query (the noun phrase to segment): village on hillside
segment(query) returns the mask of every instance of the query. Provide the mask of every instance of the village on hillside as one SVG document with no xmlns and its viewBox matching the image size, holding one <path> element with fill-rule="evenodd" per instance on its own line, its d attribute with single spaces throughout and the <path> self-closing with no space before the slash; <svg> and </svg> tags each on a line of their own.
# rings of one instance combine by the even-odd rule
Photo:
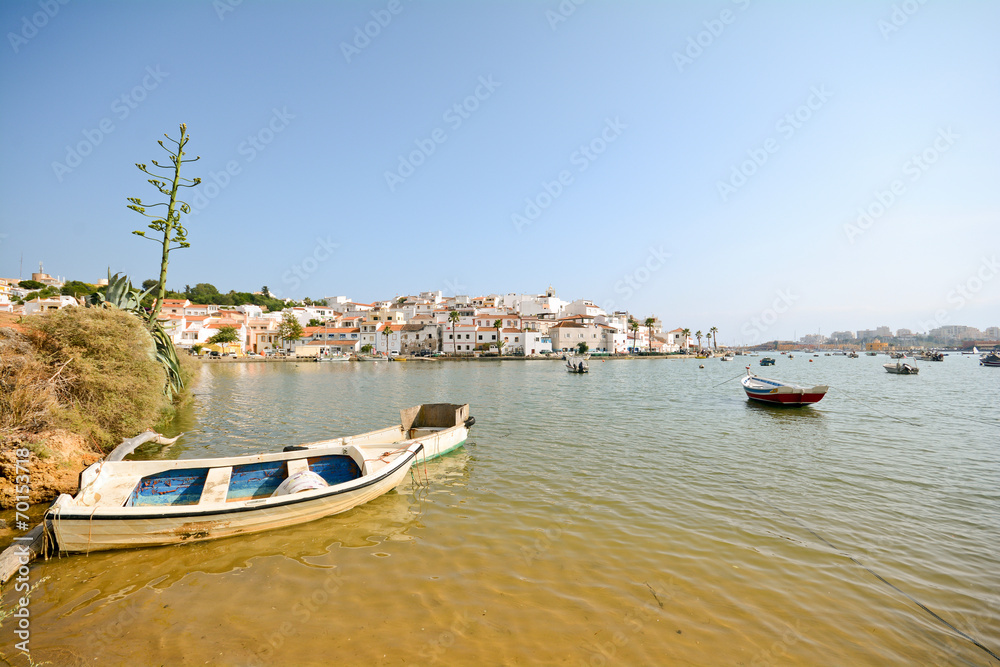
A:
<svg viewBox="0 0 1000 667">
<path fill-rule="evenodd" d="M 255 304 L 229 305 L 194 303 L 190 299 L 164 298 L 160 311 L 160 321 L 178 349 L 210 356 L 287 356 L 319 358 L 330 355 L 418 356 L 441 355 L 472 357 L 482 355 L 538 356 L 584 349 L 594 354 L 678 354 L 717 345 L 715 328 L 698 331 L 677 327 L 666 329 L 658 317 L 637 317 L 626 311 L 607 312 L 587 298 L 570 301 L 559 298 L 551 286 L 542 294 L 496 294 L 474 297 L 462 295 L 446 296 L 440 291 L 398 296 L 390 300 L 362 304 L 344 296 L 326 297 L 323 304 L 306 299 L 303 303 L 291 302 L 279 311 Z M 0 311 L 24 315 L 78 305 L 83 300 L 66 286 L 78 285 L 98 288 L 108 285 L 106 278 L 91 285 L 57 278 L 44 273 L 42 265 L 29 282 L 0 278 Z M 854 348 L 883 351 L 895 345 L 912 345 L 924 342 L 908 330 L 891 331 L 887 326 L 871 330 L 834 332 L 830 337 L 810 333 L 799 341 L 772 341 L 754 347 L 772 349 L 792 349 L 800 346 Z M 1000 339 L 1000 327 L 991 327 L 985 330 L 953 325 L 928 332 L 932 340 L 961 344 L 990 344 Z"/>
</svg>

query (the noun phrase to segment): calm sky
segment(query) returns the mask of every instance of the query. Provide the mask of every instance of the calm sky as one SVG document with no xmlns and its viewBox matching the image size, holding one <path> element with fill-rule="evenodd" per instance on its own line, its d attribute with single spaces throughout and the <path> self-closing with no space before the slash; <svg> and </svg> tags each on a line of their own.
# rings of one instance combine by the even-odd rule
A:
<svg viewBox="0 0 1000 667">
<path fill-rule="evenodd" d="M 126 197 L 159 197 L 133 164 L 166 156 L 156 142 L 186 122 L 191 138 L 183 176 L 203 178 L 202 186 L 186 194 L 196 213 L 185 219 L 192 248 L 172 253 L 168 287 L 209 281 L 223 291 L 269 290 L 293 298 L 343 295 L 364 302 L 427 290 L 467 294 L 543 291 L 551 284 L 560 296 L 661 318 L 668 327 L 720 328 L 720 343 L 742 343 L 883 325 L 920 331 L 946 324 L 1000 325 L 997 158 L 1000 153 L 1000 2 L 801 2 L 475 1 L 277 2 L 221 0 L 173 2 L 8 0 L 0 4 L 0 104 L 0 277 L 26 276 L 42 261 L 48 273 L 95 282 L 110 269 L 139 281 L 158 275 L 159 247 L 130 233 L 147 223 L 126 207 Z"/>
</svg>

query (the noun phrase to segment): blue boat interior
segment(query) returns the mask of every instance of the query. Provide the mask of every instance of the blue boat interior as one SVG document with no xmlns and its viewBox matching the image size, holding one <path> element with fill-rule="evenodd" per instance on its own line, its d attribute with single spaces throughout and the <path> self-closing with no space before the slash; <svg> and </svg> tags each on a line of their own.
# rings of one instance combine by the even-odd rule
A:
<svg viewBox="0 0 1000 667">
<path fill-rule="evenodd" d="M 233 466 L 226 502 L 241 501 L 259 498 L 265 498 L 271 496 L 284 479 L 288 476 L 287 465 L 284 461 L 250 464 Z"/>
<path fill-rule="evenodd" d="M 133 491 L 124 506 L 197 505 L 200 501 L 208 473 L 208 468 L 169 470 L 143 477 Z M 288 476 L 288 467 L 286 461 L 276 461 L 233 466 L 226 496 L 227 503 L 269 497 Z M 318 474 L 331 486 L 354 480 L 361 476 L 361 470 L 352 457 L 345 455 L 327 455 L 307 459 L 309 470 Z"/>
<path fill-rule="evenodd" d="M 191 505 L 198 503 L 207 477 L 208 468 L 190 469 L 170 470 L 144 477 L 139 482 L 126 502 L 125 506 Z"/>
</svg>

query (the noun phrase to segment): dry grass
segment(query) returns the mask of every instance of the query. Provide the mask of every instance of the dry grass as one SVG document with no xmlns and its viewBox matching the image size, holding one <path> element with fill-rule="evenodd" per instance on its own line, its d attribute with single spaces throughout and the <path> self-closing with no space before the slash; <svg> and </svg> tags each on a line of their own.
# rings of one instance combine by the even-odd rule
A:
<svg viewBox="0 0 1000 667">
<path fill-rule="evenodd" d="M 24 318 L 24 334 L 0 328 L 0 430 L 10 432 L 30 432 L 49 427 L 62 427 L 83 435 L 88 441 L 105 449 L 111 448 L 123 438 L 133 436 L 158 422 L 171 407 L 163 392 L 165 373 L 156 359 L 153 341 L 136 316 L 119 310 L 100 308 L 67 308 L 61 310 Z"/>
</svg>

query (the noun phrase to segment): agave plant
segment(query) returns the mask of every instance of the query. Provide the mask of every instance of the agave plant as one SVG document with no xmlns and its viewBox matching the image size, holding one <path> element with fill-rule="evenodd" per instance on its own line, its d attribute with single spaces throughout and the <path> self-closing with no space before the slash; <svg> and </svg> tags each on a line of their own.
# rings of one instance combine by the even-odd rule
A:
<svg viewBox="0 0 1000 667">
<path fill-rule="evenodd" d="M 180 370 L 180 363 L 172 341 L 157 319 L 150 322 L 146 321 L 147 312 L 141 303 L 157 286 L 143 292 L 133 287 L 127 276 L 116 274 L 112 277 L 109 270 L 108 285 L 104 293 L 98 292 L 87 298 L 87 307 L 114 307 L 131 313 L 145 321 L 155 345 L 157 359 L 165 369 L 167 380 L 164 390 L 169 397 L 183 389 L 183 381 Z"/>
</svg>

